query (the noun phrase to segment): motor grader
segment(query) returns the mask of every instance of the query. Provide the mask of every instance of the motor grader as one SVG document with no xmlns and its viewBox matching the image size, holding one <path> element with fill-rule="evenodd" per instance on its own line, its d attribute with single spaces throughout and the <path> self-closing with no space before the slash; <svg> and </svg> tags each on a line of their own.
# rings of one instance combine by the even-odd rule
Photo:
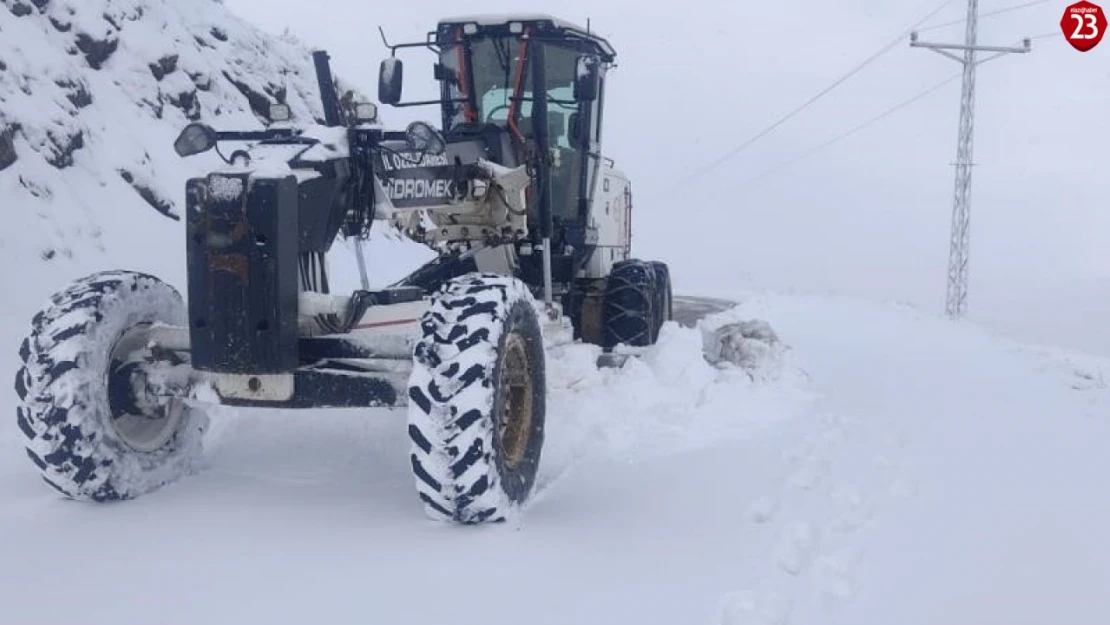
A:
<svg viewBox="0 0 1110 625">
<path fill-rule="evenodd" d="M 73 499 L 107 501 L 133 498 L 182 477 L 201 453 L 208 405 L 291 409 L 406 408 L 411 465 L 419 497 L 430 517 L 467 524 L 502 520 L 527 501 L 533 489 L 545 434 L 546 349 L 561 342 L 583 341 L 604 347 L 652 345 L 671 312 L 670 276 L 666 264 L 635 259 L 631 252 L 632 195 L 629 181 L 602 152 L 604 99 L 616 52 L 606 40 L 589 30 L 546 15 L 460 17 L 442 20 L 421 42 L 387 45 L 391 54 L 380 66 L 378 99 L 383 105 L 439 107 L 440 129 L 419 121 L 400 131 L 381 126 L 376 105 L 339 95 L 324 51 L 314 53 L 325 121 L 291 119 L 288 107 L 276 102 L 264 130 L 219 131 L 201 122 L 185 127 L 174 146 L 182 158 L 216 149 L 228 165 L 186 184 L 187 291 L 183 294 L 153 275 L 131 270 L 101 271 L 69 284 L 36 316 L 20 350 L 18 422 L 30 457 L 48 484 Z M 393 228 L 437 251 L 435 258 L 388 288 L 370 288 L 362 247 L 374 225 Z M 401 97 L 405 71 L 399 52 L 433 53 L 439 99 L 408 102 Z M 328 254 L 339 237 L 355 240 L 362 287 L 350 293 L 332 292 Z M 245 145 L 226 157 L 220 146 Z"/>
</svg>

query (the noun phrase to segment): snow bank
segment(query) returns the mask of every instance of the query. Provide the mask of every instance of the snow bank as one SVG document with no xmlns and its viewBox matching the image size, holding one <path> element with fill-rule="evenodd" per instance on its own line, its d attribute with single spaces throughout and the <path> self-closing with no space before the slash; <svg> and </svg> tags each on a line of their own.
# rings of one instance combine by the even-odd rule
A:
<svg viewBox="0 0 1110 625">
<path fill-rule="evenodd" d="M 780 344 L 742 366 L 713 366 L 704 357 L 703 330 L 667 322 L 662 328 L 658 342 L 641 356 L 629 359 L 621 368 L 598 368 L 594 365 L 601 350 L 595 346 L 579 344 L 551 349 L 548 370 L 551 439 L 543 466 L 556 466 L 555 473 L 574 463 L 568 458 L 640 459 L 677 454 L 751 436 L 801 413 L 812 399 L 806 374 L 790 357 L 785 345 Z M 731 313 L 724 313 L 716 323 L 725 323 Z"/>
</svg>

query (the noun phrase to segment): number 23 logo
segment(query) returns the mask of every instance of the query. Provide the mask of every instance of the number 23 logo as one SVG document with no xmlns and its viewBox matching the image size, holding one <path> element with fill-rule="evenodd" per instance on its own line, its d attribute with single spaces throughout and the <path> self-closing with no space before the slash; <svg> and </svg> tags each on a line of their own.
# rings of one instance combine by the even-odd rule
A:
<svg viewBox="0 0 1110 625">
<path fill-rule="evenodd" d="M 1107 29 L 1107 16 L 1101 7 L 1087 0 L 1082 0 L 1067 7 L 1059 24 L 1068 43 L 1081 52 L 1087 52 L 1097 46 L 1102 39 Z"/>
<path fill-rule="evenodd" d="M 1094 39 L 1098 37 L 1101 31 L 1098 26 L 1098 20 L 1096 15 L 1091 13 L 1082 14 L 1076 13 L 1071 13 L 1070 17 L 1078 23 L 1075 30 L 1070 37 L 1072 39 Z"/>
</svg>

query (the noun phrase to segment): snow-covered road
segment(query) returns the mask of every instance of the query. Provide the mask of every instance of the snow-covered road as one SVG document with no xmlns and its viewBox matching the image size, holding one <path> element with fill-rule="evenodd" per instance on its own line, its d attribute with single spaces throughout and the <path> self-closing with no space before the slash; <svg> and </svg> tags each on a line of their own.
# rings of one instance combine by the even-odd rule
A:
<svg viewBox="0 0 1110 625">
<path fill-rule="evenodd" d="M 1101 380 L 1107 361 L 1022 346 L 906 309 L 846 300 L 735 294 L 740 306 L 710 319 L 768 319 L 789 349 L 768 359 L 757 375 L 713 369 L 700 358 L 700 331 L 670 323 L 657 349 L 619 370 L 595 370 L 591 348 L 574 346 L 552 362 L 549 432 L 536 499 L 521 521 L 473 529 L 426 522 L 413 492 L 402 413 L 345 411 L 315 414 L 253 412 L 216 414 L 204 471 L 140 500 L 105 507 L 62 501 L 37 479 L 7 426 L 0 438 L 0 621 L 26 623 L 519 623 L 798 624 L 881 623 L 1097 623 L 1110 616 L 1110 540 L 1103 536 L 1110 514 L 1099 487 L 1110 464 L 1110 394 Z"/>
<path fill-rule="evenodd" d="M 729 309 L 735 306 L 736 302 L 731 300 L 718 298 L 684 296 L 676 295 L 673 299 L 673 318 L 679 324 L 686 327 L 694 327 L 698 321 L 709 315 L 718 313 Z"/>
<path fill-rule="evenodd" d="M 801 515 L 812 563 L 783 585 L 783 566 L 761 579 L 756 602 L 777 615 L 791 613 L 790 623 L 941 623 L 1013 624 L 1096 623 L 1110 620 L 1110 542 L 1104 529 L 1110 525 L 1110 505 L 1101 494 L 1110 462 L 1105 452 L 1110 439 L 1110 397 L 1103 379 L 1108 361 L 1057 350 L 1027 347 L 912 311 L 815 298 L 770 299 L 746 308 L 745 313 L 772 319 L 777 330 L 797 349 L 819 395 L 824 425 L 815 425 L 817 447 L 802 447 L 810 465 L 799 473 L 810 492 L 809 516 Z M 757 622 L 740 601 L 735 623 Z"/>
</svg>

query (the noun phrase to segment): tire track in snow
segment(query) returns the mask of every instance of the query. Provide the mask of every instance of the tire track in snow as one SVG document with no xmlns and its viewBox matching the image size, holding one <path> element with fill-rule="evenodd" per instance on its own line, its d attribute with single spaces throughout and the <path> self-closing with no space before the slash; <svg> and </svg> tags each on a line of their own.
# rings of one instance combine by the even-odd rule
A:
<svg viewBox="0 0 1110 625">
<path fill-rule="evenodd" d="M 825 614 L 853 598 L 857 591 L 856 574 L 864 558 L 863 546 L 866 533 L 882 507 L 895 498 L 912 494 L 911 481 L 907 479 L 906 469 L 897 459 L 901 440 L 881 428 L 833 412 L 814 415 L 819 425 L 795 446 L 786 450 L 781 457 L 788 469 L 777 493 L 765 495 L 752 502 L 746 519 L 749 523 L 776 526 L 777 538 L 769 550 L 769 562 L 754 586 L 723 596 L 713 621 L 714 625 L 787 625 L 810 612 Z"/>
</svg>

